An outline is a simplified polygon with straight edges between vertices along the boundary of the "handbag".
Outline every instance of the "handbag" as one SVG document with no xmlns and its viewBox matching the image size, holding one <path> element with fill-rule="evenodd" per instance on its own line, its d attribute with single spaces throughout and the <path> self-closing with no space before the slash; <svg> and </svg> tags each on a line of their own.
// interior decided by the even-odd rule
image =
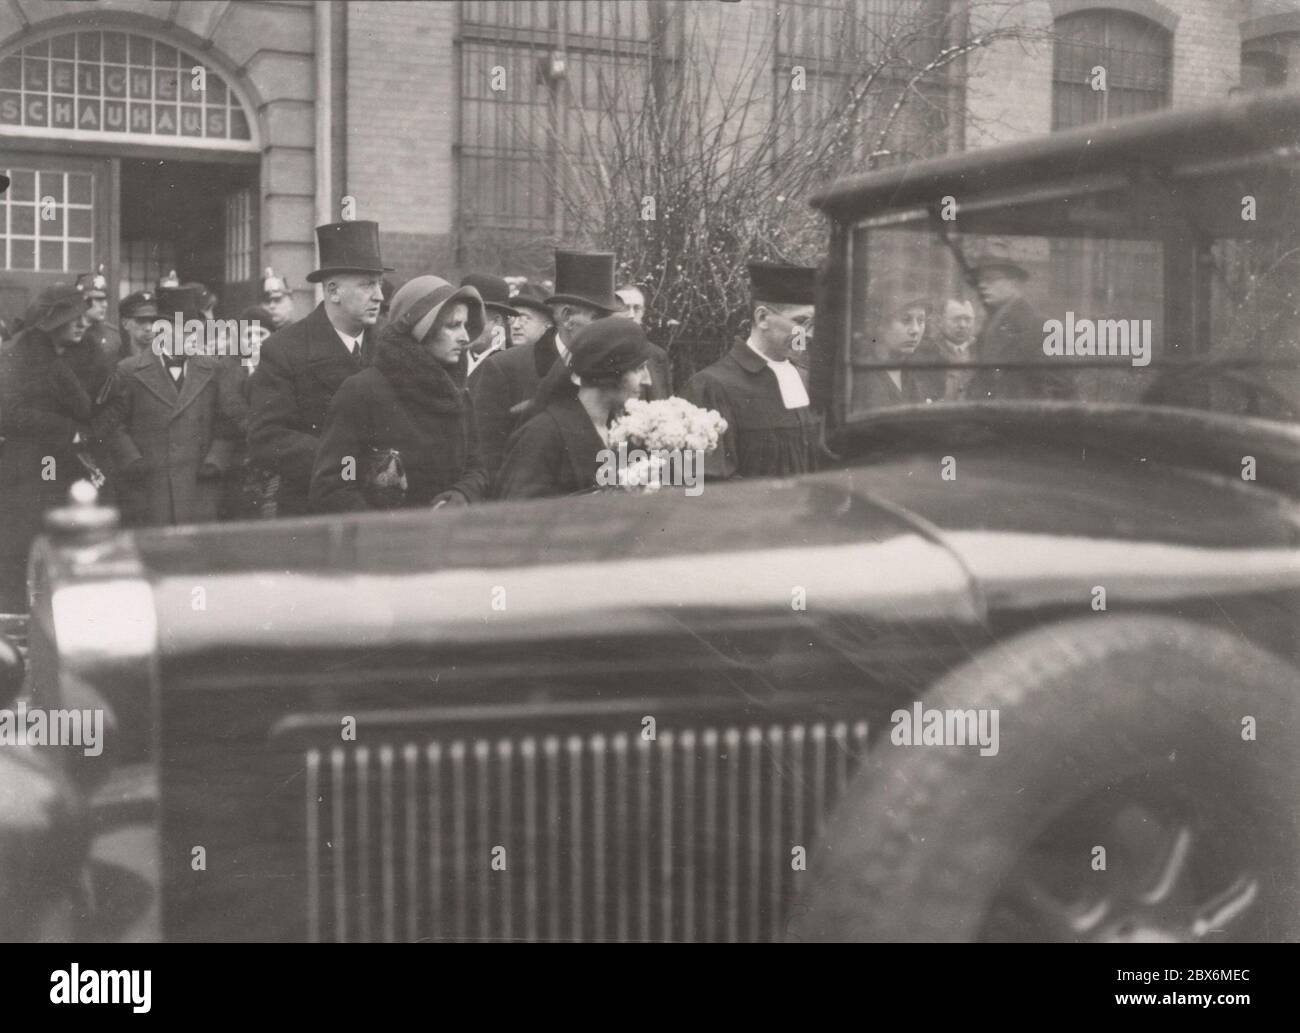
<svg viewBox="0 0 1300 1033">
<path fill-rule="evenodd" d="M 407 477 L 398 450 L 371 448 L 362 458 L 360 477 L 362 492 L 368 504 L 375 508 L 396 508 L 404 505 L 408 484 Z"/>
</svg>

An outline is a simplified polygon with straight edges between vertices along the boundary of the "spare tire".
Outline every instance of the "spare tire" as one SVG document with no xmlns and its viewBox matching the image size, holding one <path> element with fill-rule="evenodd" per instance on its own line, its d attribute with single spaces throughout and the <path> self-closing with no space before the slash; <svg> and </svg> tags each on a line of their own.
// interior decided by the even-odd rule
<svg viewBox="0 0 1300 1033">
<path fill-rule="evenodd" d="M 902 745 L 885 729 L 830 817 L 821 842 L 808 861 L 809 888 L 794 903 L 786 934 L 794 940 L 965 941 L 985 939 L 1076 941 L 1237 939 L 1291 942 L 1300 938 L 1300 768 L 1300 671 L 1239 636 L 1172 618 L 1102 615 L 1097 618 L 1044 626 L 1005 641 L 943 677 L 922 702 L 927 711 L 974 710 L 998 715 L 997 752 L 961 745 Z"/>
</svg>

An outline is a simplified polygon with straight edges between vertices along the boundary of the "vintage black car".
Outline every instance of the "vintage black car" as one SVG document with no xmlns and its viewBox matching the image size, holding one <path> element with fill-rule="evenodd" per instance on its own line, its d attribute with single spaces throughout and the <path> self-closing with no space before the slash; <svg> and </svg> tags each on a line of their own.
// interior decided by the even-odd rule
<svg viewBox="0 0 1300 1033">
<path fill-rule="evenodd" d="M 32 556 L 24 706 L 106 711 L 103 751 L 0 747 L 0 936 L 92 940 L 1294 940 L 1300 938 L 1300 456 L 1297 277 L 1300 95 L 1260 95 L 1208 110 L 1168 112 L 863 175 L 815 198 L 832 226 L 816 321 L 813 401 L 826 416 L 827 469 L 801 478 L 709 484 L 698 498 L 669 489 L 468 508 L 121 533 L 89 496 L 59 512 Z M 858 387 L 890 369 L 877 355 L 882 284 L 904 281 L 937 301 L 959 295 L 985 249 L 1011 256 L 1044 319 L 1105 322 L 1109 353 L 1083 347 L 1021 363 L 975 359 L 966 373 L 1063 375 L 1073 397 L 1017 395 L 875 407 Z M 913 359 L 908 374 L 950 372 L 944 361 Z"/>
</svg>

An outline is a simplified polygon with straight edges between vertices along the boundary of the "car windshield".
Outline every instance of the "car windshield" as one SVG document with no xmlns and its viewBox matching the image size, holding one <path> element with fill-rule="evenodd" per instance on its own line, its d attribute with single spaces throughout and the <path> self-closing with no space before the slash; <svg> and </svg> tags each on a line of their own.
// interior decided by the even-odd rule
<svg viewBox="0 0 1300 1033">
<path fill-rule="evenodd" d="M 1020 399 L 1180 406 L 1294 422 L 1300 419 L 1300 295 L 1300 241 L 1291 228 L 1272 225 L 1247 235 L 1210 237 L 1194 222 L 1187 238 L 1140 239 L 1140 224 L 1133 233 L 1068 235 L 957 232 L 930 211 L 858 222 L 851 233 L 848 344 L 837 383 L 849 422 L 864 419 L 877 410 L 904 405 Z M 1086 213 L 1064 200 L 1056 204 L 1076 221 Z M 1147 224 L 1168 228 L 1169 214 Z"/>
</svg>

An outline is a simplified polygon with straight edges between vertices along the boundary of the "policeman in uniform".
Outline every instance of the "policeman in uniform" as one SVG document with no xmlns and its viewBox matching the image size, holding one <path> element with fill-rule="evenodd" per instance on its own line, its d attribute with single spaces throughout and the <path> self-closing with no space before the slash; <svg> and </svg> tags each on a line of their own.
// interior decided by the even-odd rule
<svg viewBox="0 0 1300 1033">
<path fill-rule="evenodd" d="M 266 312 L 269 321 L 264 324 L 267 330 L 273 333 L 294 322 L 294 307 L 293 298 L 285 278 L 275 274 L 272 267 L 267 266 L 264 273 L 258 305 Z"/>
<path fill-rule="evenodd" d="M 153 324 L 159 317 L 156 292 L 149 290 L 142 290 L 130 294 L 119 303 L 119 319 L 121 331 L 123 358 L 129 357 L 151 348 L 153 339 Z"/>
<path fill-rule="evenodd" d="M 125 346 L 121 335 L 116 328 L 107 323 L 108 301 L 108 282 L 102 263 L 94 274 L 86 273 L 79 276 L 76 285 L 86 299 L 86 315 L 89 325 L 84 338 L 94 344 L 110 362 L 115 363 L 131 354 L 129 347 Z"/>
<path fill-rule="evenodd" d="M 757 477 L 782 477 L 814 470 L 820 450 L 821 423 L 812 410 L 803 373 L 789 360 L 806 346 L 807 330 L 813 315 L 815 269 L 763 263 L 748 266 L 751 285 L 751 330 L 747 338 L 736 342 L 726 356 L 692 377 L 682 395 L 698 406 L 718 411 L 729 425 L 717 449 L 706 458 L 706 478 Z"/>
</svg>

